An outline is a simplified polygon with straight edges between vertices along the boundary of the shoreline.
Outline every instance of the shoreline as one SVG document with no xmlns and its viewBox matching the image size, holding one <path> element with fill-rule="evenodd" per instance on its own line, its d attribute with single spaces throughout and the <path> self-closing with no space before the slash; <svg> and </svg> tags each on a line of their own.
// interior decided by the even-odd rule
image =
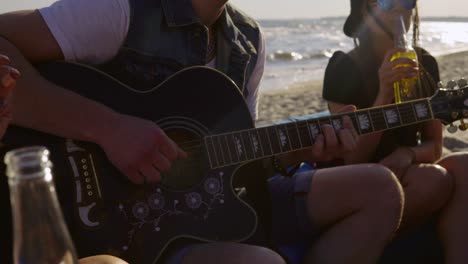
<svg viewBox="0 0 468 264">
<path fill-rule="evenodd" d="M 296 83 L 287 89 L 281 89 L 266 91 L 260 91 L 260 93 L 257 125 L 265 125 L 285 119 L 314 113 L 327 110 L 327 106 L 321 95 L 323 80 L 312 80 L 307 82 Z M 445 83 L 452 79 L 456 80 L 461 77 L 468 78 L 468 50 L 457 52 L 436 57 L 439 66 L 440 76 L 441 80 Z M 459 131 L 454 134 L 444 133 L 444 139 L 445 153 L 455 151 L 468 150 L 468 134 Z"/>
</svg>

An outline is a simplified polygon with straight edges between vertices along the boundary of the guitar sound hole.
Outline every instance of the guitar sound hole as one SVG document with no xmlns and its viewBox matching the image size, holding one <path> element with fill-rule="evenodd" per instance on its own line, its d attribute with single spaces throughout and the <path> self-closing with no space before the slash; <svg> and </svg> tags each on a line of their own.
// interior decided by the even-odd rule
<svg viewBox="0 0 468 264">
<path fill-rule="evenodd" d="M 169 172 L 162 174 L 162 184 L 170 189 L 178 191 L 183 191 L 189 189 L 202 181 L 205 176 L 203 172 L 204 156 L 201 139 L 199 136 L 194 134 L 189 131 L 178 129 L 171 129 L 173 130 L 165 131 L 171 139 L 172 139 L 188 154 L 188 158 L 184 160 L 178 160 L 174 162 Z"/>
</svg>

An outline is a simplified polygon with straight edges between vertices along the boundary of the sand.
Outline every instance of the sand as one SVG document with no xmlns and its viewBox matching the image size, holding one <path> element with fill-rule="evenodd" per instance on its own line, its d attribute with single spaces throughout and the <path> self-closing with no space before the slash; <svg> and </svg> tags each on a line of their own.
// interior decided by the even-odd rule
<svg viewBox="0 0 468 264">
<path fill-rule="evenodd" d="M 259 117 L 256 125 L 263 125 L 284 119 L 292 117 L 300 116 L 317 112 L 327 110 L 326 102 L 321 98 L 322 86 L 322 80 L 293 84 L 288 90 L 280 90 L 260 92 Z M 458 79 L 464 76 L 468 79 L 468 51 L 465 51 L 437 57 L 439 65 L 441 80 L 445 82 L 452 79 Z M 468 151 L 468 131 L 463 131 L 459 130 L 455 133 L 451 134 L 444 130 L 444 153 L 459 151 Z"/>
</svg>

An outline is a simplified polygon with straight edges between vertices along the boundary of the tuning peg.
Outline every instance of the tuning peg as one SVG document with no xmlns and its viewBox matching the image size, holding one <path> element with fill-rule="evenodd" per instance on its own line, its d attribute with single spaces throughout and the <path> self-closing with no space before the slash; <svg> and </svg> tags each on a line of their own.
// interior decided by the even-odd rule
<svg viewBox="0 0 468 264">
<path fill-rule="evenodd" d="M 466 131 L 468 128 L 468 124 L 467 124 L 462 120 L 460 120 L 461 124 L 459 125 L 459 129 L 462 131 Z"/>
<path fill-rule="evenodd" d="M 450 80 L 447 84 L 447 88 L 450 89 L 454 89 L 457 85 L 457 84 L 454 80 Z"/>
<path fill-rule="evenodd" d="M 444 88 L 445 86 L 445 84 L 441 81 L 440 80 L 437 84 L 437 86 L 440 90 L 440 88 Z"/>
<path fill-rule="evenodd" d="M 461 88 L 467 86 L 468 84 L 467 80 L 464 78 L 460 78 L 462 79 L 459 79 L 457 83 L 459 88 Z"/>
<path fill-rule="evenodd" d="M 447 129 L 448 132 L 453 134 L 453 133 L 457 132 L 458 129 L 456 125 L 455 127 L 453 124 L 450 124 L 450 125 Z"/>
</svg>

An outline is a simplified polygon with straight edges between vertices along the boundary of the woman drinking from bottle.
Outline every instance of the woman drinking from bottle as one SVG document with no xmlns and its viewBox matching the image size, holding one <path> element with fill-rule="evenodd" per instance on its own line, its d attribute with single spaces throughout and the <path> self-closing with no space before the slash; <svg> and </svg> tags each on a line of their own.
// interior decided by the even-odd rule
<svg viewBox="0 0 468 264">
<path fill-rule="evenodd" d="M 355 48 L 348 52 L 336 51 L 330 60 L 325 73 L 323 92 L 324 99 L 328 101 L 330 112 L 336 112 L 342 105 L 353 104 L 359 109 L 380 106 L 395 103 L 396 95 L 395 85 L 403 80 L 418 79 L 409 90 L 410 99 L 429 97 L 436 91 L 439 80 L 439 70 L 435 58 L 422 48 L 417 46 L 419 34 L 419 23 L 417 0 L 351 0 L 351 12 L 344 26 L 344 34 L 354 39 Z M 345 157 L 344 162 L 348 164 L 375 162 L 386 166 L 396 174 L 402 184 L 405 195 L 405 207 L 399 234 L 403 233 L 431 219 L 437 219 L 438 233 L 445 251 L 446 263 L 461 263 L 468 258 L 468 252 L 462 248 L 468 241 L 468 229 L 466 223 L 468 219 L 468 174 L 468 157 L 466 153 L 459 153 L 440 159 L 442 152 L 442 124 L 438 121 L 428 121 L 421 124 L 360 136 L 356 150 Z M 417 57 L 395 55 L 408 53 L 407 45 L 399 45 L 403 34 L 399 25 L 403 19 L 404 32 L 413 26 L 413 47 Z"/>
</svg>

